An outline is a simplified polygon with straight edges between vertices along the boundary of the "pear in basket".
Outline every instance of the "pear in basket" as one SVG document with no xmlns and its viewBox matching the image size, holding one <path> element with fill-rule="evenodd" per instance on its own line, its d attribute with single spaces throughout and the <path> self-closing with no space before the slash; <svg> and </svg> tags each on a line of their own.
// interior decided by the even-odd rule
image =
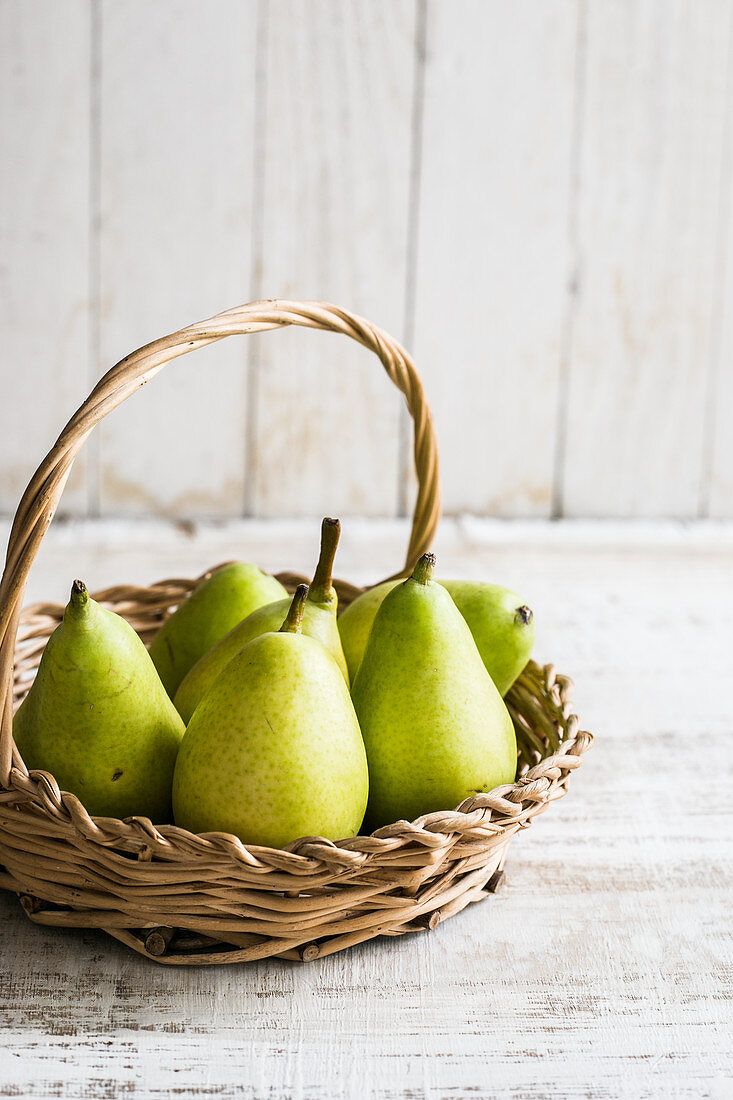
<svg viewBox="0 0 733 1100">
<path fill-rule="evenodd" d="M 411 578 L 396 585 L 385 597 L 375 618 L 361 665 L 354 681 L 352 697 L 366 747 L 370 777 L 370 793 L 367 820 L 372 829 L 401 819 L 410 820 L 433 811 L 451 809 L 473 794 L 514 781 L 517 763 L 516 739 L 510 716 L 482 661 L 468 626 L 445 589 L 432 579 L 435 555 L 425 554 L 417 564 Z"/>
<path fill-rule="evenodd" d="M 76 580 L 61 623 L 48 640 L 33 685 L 14 718 L 13 735 L 27 767 L 52 772 L 61 789 L 76 794 L 91 815 L 123 818 L 134 815 L 149 817 L 156 824 L 171 822 L 171 792 L 174 764 L 185 728 L 163 687 L 143 642 L 125 620 L 92 601 L 83 582 Z"/>
<path fill-rule="evenodd" d="M 280 630 L 255 637 L 231 660 L 198 705 L 186 731 L 175 768 L 172 807 L 176 824 L 195 832 L 224 832 L 236 834 L 245 844 L 282 847 L 302 836 L 320 836 L 333 840 L 355 835 L 361 825 L 368 797 L 368 773 L 363 741 L 345 680 L 334 659 L 317 640 L 301 632 L 307 586 L 300 585 Z"/>
<path fill-rule="evenodd" d="M 187 724 L 201 699 L 232 658 L 252 639 L 266 632 L 278 631 L 288 611 L 291 601 L 289 596 L 254 611 L 199 660 L 186 676 L 175 695 L 174 702 L 183 719 Z M 332 567 L 342 528 L 338 519 L 325 518 L 322 522 L 320 556 L 304 607 L 302 622 L 302 633 L 318 640 L 334 657 L 348 685 L 348 673 L 336 620 L 338 597 L 332 585 Z"/>
<path fill-rule="evenodd" d="M 461 580 L 440 580 L 440 584 L 448 591 L 470 629 L 485 666 L 500 694 L 505 695 L 530 658 L 534 642 L 535 626 L 532 611 L 516 593 L 499 585 Z M 365 592 L 342 611 L 337 623 L 352 682 L 362 660 L 371 628 L 384 597 L 401 581 L 387 581 Z"/>
<path fill-rule="evenodd" d="M 193 592 L 166 621 L 155 636 L 150 647 L 150 654 L 168 694 L 173 698 L 182 680 L 195 663 L 232 629 L 255 609 L 287 595 L 286 589 L 272 576 L 250 563 L 235 562 L 218 569 Z"/>
</svg>

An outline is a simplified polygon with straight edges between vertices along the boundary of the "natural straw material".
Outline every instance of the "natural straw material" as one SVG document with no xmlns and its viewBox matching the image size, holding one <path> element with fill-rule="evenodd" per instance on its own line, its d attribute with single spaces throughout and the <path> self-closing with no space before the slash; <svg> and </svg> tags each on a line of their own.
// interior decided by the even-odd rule
<svg viewBox="0 0 733 1100">
<path fill-rule="evenodd" d="M 124 359 L 107 373 L 71 420 L 29 484 L 16 513 L 0 588 L 0 680 L 3 703 L 0 737 L 0 886 L 18 893 L 29 917 L 39 924 L 101 928 L 148 957 L 174 964 L 235 962 L 272 956 L 308 961 L 373 937 L 429 928 L 497 888 L 510 837 L 565 792 L 567 779 L 592 741 L 569 712 L 571 681 L 531 662 L 507 697 L 521 750 L 518 782 L 468 799 L 460 806 L 335 843 L 312 837 L 299 839 L 284 850 L 245 846 L 230 834 L 195 835 L 173 826 L 154 827 L 148 819 L 90 818 L 78 798 L 59 789 L 50 773 L 27 770 L 12 740 L 12 715 L 33 680 L 44 645 L 64 612 L 60 605 L 41 604 L 20 612 L 27 575 L 56 508 L 73 461 L 95 425 L 174 358 L 227 336 L 295 325 L 346 334 L 374 352 L 406 399 L 415 427 L 414 452 L 419 491 L 404 571 L 409 571 L 431 542 L 440 512 L 437 456 L 432 421 L 413 363 L 402 347 L 370 323 L 329 304 L 265 301 L 239 307 L 150 344 Z M 146 642 L 198 581 L 170 580 L 145 588 L 119 586 L 94 594 L 97 600 L 128 619 Z M 342 604 L 348 603 L 360 589 L 337 583 Z M 301 577 L 282 575 L 290 590 Z"/>
</svg>

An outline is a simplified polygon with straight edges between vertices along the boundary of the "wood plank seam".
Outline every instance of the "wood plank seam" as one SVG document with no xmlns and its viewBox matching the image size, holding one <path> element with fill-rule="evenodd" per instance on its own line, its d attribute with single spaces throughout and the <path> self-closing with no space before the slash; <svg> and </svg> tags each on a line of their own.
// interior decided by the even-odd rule
<svg viewBox="0 0 733 1100">
<path fill-rule="evenodd" d="M 712 484 L 715 470 L 716 448 L 718 425 L 718 397 L 721 389 L 724 351 L 723 340 L 724 316 L 726 306 L 725 291 L 729 269 L 733 262 L 731 251 L 733 244 L 730 228 L 732 220 L 731 201 L 731 187 L 733 183 L 733 4 L 729 10 L 728 54 L 726 100 L 723 132 L 721 139 L 723 149 L 718 217 L 719 228 L 716 261 L 716 282 L 712 324 L 713 328 L 710 359 L 708 366 L 702 444 L 700 492 L 696 518 L 709 518 L 711 513 Z"/>
<path fill-rule="evenodd" d="M 422 147 L 424 131 L 425 87 L 425 72 L 428 43 L 428 13 L 427 0 L 416 0 L 415 25 L 415 60 L 414 64 L 411 139 L 411 162 L 409 196 L 409 206 L 407 214 L 407 243 L 405 301 L 405 308 L 402 341 L 408 349 L 413 346 L 415 334 L 415 325 L 419 236 L 420 181 L 422 166 Z M 413 483 L 410 444 L 410 422 L 407 410 L 402 409 L 399 423 L 400 437 L 396 475 L 398 479 L 398 515 L 405 518 L 410 514 L 409 491 Z"/>
<path fill-rule="evenodd" d="M 579 215 L 579 200 L 582 184 L 582 157 L 584 105 L 587 73 L 587 0 L 578 0 L 576 42 L 573 79 L 574 91 L 570 177 L 568 199 L 567 224 L 569 246 L 566 305 L 561 337 L 555 432 L 551 518 L 558 519 L 564 516 L 564 496 L 565 464 L 567 460 L 568 402 L 572 348 L 572 333 L 577 309 L 582 276 Z"/>
</svg>

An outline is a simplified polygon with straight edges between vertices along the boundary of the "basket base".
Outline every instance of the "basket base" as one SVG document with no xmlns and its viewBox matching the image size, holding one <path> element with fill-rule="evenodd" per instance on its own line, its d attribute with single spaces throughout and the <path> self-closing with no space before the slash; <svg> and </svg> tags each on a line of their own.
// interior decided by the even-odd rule
<svg viewBox="0 0 733 1100">
<path fill-rule="evenodd" d="M 193 928 L 159 924 L 142 927 L 120 925 L 120 914 L 109 914 L 115 924 L 105 924 L 98 911 L 69 910 L 21 889 L 12 875 L 0 873 L 0 887 L 17 892 L 22 909 L 33 923 L 49 927 L 97 928 L 152 961 L 165 965 L 223 965 L 274 957 L 296 962 L 310 962 L 381 936 L 399 936 L 414 932 L 430 931 L 471 904 L 481 901 L 499 891 L 507 880 L 503 868 L 507 845 L 491 852 L 485 863 L 462 876 L 452 875 L 442 890 L 439 882 L 430 882 L 404 905 L 399 906 L 400 914 L 396 917 L 385 908 L 385 920 L 376 923 L 373 912 L 368 926 L 311 940 L 304 931 L 301 942 L 284 946 L 284 941 L 246 931 L 228 932 L 219 938 Z M 365 922 L 356 912 L 350 918 L 356 926 Z M 241 922 L 243 929 L 251 922 L 245 919 Z"/>
</svg>

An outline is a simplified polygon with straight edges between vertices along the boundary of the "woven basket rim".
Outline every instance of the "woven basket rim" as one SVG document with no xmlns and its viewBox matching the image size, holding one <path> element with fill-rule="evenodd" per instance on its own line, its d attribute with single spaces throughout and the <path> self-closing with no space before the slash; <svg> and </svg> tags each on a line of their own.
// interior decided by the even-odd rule
<svg viewBox="0 0 733 1100">
<path fill-rule="evenodd" d="M 577 717 L 571 713 L 573 683 L 568 677 L 557 674 L 552 665 L 541 666 L 531 659 L 523 675 L 541 676 L 548 689 L 557 686 L 560 705 L 568 724 L 555 752 L 541 759 L 513 782 L 463 800 L 458 806 L 424 814 L 411 821 L 399 820 L 368 833 L 333 841 L 317 836 L 297 838 L 283 848 L 244 844 L 236 835 L 223 832 L 193 833 L 172 823 L 154 825 L 148 818 L 137 816 L 121 819 L 90 816 L 77 796 L 61 790 L 50 772 L 34 769 L 29 772 L 29 778 L 41 787 L 46 797 L 35 803 L 40 808 L 48 799 L 65 810 L 83 836 L 108 848 L 111 832 L 116 834 L 114 845 L 130 844 L 135 852 L 142 842 L 156 861 L 176 858 L 172 850 L 185 846 L 188 857 L 205 859 L 212 851 L 223 851 L 251 867 L 286 863 L 292 872 L 298 864 L 312 872 L 314 860 L 326 865 L 360 865 L 371 856 L 409 842 L 438 850 L 457 832 L 472 828 L 497 831 L 510 824 L 520 825 L 536 811 L 558 770 L 576 768 L 593 739 L 590 733 L 579 730 Z M 222 566 L 218 565 L 193 580 L 167 579 L 148 586 L 112 586 L 92 593 L 94 600 L 120 614 L 120 604 L 131 605 L 138 599 L 152 607 L 164 603 L 183 588 L 190 591 Z M 39 622 L 45 619 L 51 629 L 60 621 L 65 607 L 58 603 L 39 602 L 24 609 L 20 625 L 30 629 L 30 636 L 38 639 L 42 632 Z M 341 596 L 348 598 L 365 589 L 338 580 L 334 583 Z M 290 572 L 276 574 L 290 591 L 305 577 Z M 13 786 L 18 790 L 29 790 L 22 773 L 13 768 Z M 22 690 L 15 693 L 18 702 L 29 684 L 26 677 Z"/>
</svg>

